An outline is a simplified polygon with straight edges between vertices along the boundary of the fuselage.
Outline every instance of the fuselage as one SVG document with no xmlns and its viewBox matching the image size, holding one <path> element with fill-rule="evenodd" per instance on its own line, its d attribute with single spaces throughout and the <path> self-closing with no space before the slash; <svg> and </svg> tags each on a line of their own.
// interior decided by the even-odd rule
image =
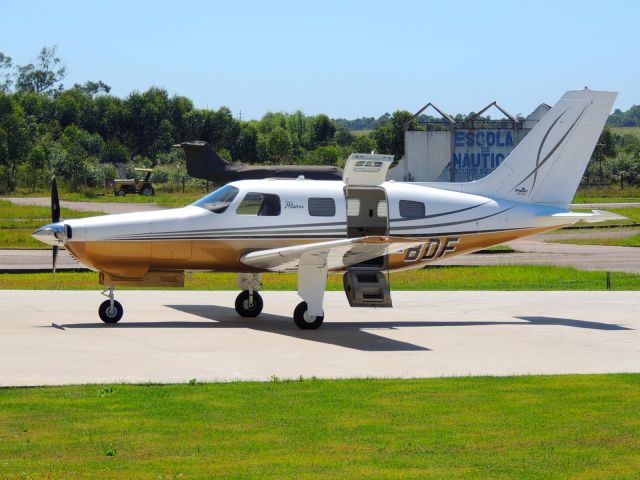
<svg viewBox="0 0 640 480">
<path fill-rule="evenodd" d="M 388 268 L 393 269 L 418 268 L 446 257 L 467 253 L 531 234 L 552 230 L 571 223 L 565 218 L 552 217 L 559 209 L 443 190 L 409 183 L 386 182 L 375 189 L 382 199 L 373 207 L 363 211 L 357 196 L 340 181 L 294 180 L 265 179 L 233 182 L 188 207 L 152 212 L 112 215 L 64 221 L 67 249 L 83 264 L 95 270 L 123 277 L 139 277 L 151 270 L 168 270 L 252 272 L 257 271 L 241 262 L 242 255 L 254 251 L 370 234 L 357 226 L 369 222 L 379 226 L 374 234 L 421 240 L 421 246 L 388 256 Z"/>
</svg>

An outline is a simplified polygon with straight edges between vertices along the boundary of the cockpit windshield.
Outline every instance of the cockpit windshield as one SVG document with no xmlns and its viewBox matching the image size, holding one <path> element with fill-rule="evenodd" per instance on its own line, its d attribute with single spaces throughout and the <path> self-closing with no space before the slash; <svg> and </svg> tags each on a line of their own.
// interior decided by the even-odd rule
<svg viewBox="0 0 640 480">
<path fill-rule="evenodd" d="M 194 205 L 203 208 L 215 213 L 220 213 L 224 212 L 234 199 L 240 190 L 232 185 L 225 185 L 192 204 Z"/>
</svg>

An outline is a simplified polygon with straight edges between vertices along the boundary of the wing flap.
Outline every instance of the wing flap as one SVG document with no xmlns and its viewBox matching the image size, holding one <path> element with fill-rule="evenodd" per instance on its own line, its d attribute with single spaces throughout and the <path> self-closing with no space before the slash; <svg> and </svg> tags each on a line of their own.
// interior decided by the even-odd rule
<svg viewBox="0 0 640 480">
<path fill-rule="evenodd" d="M 243 255 L 240 260 L 246 265 L 260 269 L 278 272 L 293 271 L 298 269 L 301 263 L 326 266 L 328 270 L 337 270 L 384 255 L 398 252 L 421 244 L 423 241 L 394 237 L 370 236 L 349 239 L 337 240 L 257 251 Z"/>
</svg>

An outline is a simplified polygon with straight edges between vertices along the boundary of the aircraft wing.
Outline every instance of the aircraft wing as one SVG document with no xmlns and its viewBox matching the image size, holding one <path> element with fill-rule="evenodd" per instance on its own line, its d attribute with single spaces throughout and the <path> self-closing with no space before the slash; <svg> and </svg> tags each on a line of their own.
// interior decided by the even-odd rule
<svg viewBox="0 0 640 480">
<path fill-rule="evenodd" d="M 384 255 L 394 253 L 420 245 L 425 242 L 399 237 L 373 236 L 362 237 L 313 243 L 252 252 L 242 256 L 240 260 L 246 265 L 256 268 L 277 272 L 296 271 L 302 263 L 326 266 L 328 270 L 336 270 Z"/>
</svg>

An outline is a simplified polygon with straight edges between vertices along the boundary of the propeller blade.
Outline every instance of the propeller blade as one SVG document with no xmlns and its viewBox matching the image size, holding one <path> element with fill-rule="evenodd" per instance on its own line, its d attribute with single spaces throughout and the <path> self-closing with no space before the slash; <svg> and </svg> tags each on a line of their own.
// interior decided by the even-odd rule
<svg viewBox="0 0 640 480">
<path fill-rule="evenodd" d="M 56 265 L 59 248 L 58 246 L 53 246 L 53 272 L 54 276 L 56 272 Z"/>
<path fill-rule="evenodd" d="M 52 176 L 51 181 L 51 207 L 52 223 L 57 223 L 60 219 L 60 206 L 58 193 L 57 184 L 55 176 Z"/>
</svg>

